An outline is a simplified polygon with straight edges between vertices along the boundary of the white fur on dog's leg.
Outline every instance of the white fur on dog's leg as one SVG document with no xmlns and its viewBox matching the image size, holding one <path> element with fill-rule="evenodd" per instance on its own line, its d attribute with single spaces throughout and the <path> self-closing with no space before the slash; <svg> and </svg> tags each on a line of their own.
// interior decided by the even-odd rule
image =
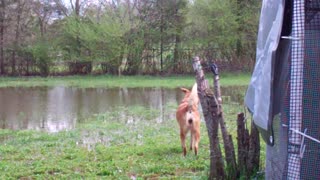
<svg viewBox="0 0 320 180">
<path fill-rule="evenodd" d="M 194 138 L 193 142 L 194 140 L 194 145 L 193 145 L 195 153 L 196 156 L 198 153 L 198 146 L 199 148 L 198 144 L 199 146 L 200 136 L 200 131 L 199 133 L 198 131 L 194 133 Z"/>
<path fill-rule="evenodd" d="M 185 132 L 184 134 L 181 130 L 180 134 L 181 144 L 183 151 L 183 155 L 186 156 L 186 152 L 187 152 L 186 148 L 185 137 L 186 139 Z"/>
<path fill-rule="evenodd" d="M 198 153 L 198 145 L 199 141 L 198 139 L 195 143 L 194 147 L 195 155 L 199 154 Z"/>
<path fill-rule="evenodd" d="M 193 135 L 191 131 L 190 133 L 190 148 L 191 152 L 193 148 Z"/>
</svg>

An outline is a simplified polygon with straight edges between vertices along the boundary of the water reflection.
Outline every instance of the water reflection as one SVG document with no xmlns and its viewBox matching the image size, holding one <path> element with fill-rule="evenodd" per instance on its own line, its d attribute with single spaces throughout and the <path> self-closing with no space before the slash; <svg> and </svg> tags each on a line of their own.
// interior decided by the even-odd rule
<svg viewBox="0 0 320 180">
<path fill-rule="evenodd" d="M 103 113 L 112 110 L 112 108 L 122 106 L 141 106 L 153 109 L 157 109 L 160 113 L 157 117 L 156 122 L 160 123 L 166 119 L 175 119 L 175 109 L 177 105 L 183 97 L 183 93 L 178 89 L 146 88 L 115 88 L 111 89 L 103 88 L 86 88 L 64 87 L 37 87 L 35 88 L 0 88 L 0 128 L 5 129 L 29 129 L 42 130 L 50 132 L 57 132 L 63 130 L 68 130 L 74 128 L 77 123 L 94 114 Z M 230 88 L 222 88 L 222 92 L 227 102 L 243 102 L 242 97 L 246 87 L 232 87 Z M 131 122 L 129 117 L 128 123 Z"/>
</svg>

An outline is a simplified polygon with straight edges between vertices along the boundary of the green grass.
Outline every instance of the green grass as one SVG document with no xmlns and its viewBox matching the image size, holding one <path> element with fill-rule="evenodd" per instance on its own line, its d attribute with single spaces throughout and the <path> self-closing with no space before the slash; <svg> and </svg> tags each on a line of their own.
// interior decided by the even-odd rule
<svg viewBox="0 0 320 180">
<path fill-rule="evenodd" d="M 41 78 L 43 77 L 0 77 L 0 87 L 24 87 L 47 86 L 64 86 L 87 87 L 157 87 L 174 88 L 183 86 L 188 87 L 192 85 L 195 81 L 195 76 L 164 76 L 166 77 L 158 76 L 117 76 L 105 75 L 95 76 L 89 75 L 91 76 L 75 76 L 53 77 Z M 250 74 L 222 74 L 220 77 L 220 82 L 222 86 L 240 85 L 248 85 L 250 80 Z M 212 82 L 211 75 L 208 74 L 209 82 Z"/>
<path fill-rule="evenodd" d="M 0 148 L 0 179 L 10 178 L 15 179 L 29 178 L 50 179 L 78 179 L 82 178 L 89 179 L 97 179 L 101 178 L 114 179 L 128 179 L 132 176 L 139 178 L 175 178 L 179 179 L 206 178 L 206 169 L 208 169 L 208 140 L 204 135 L 203 137 L 198 158 L 190 152 L 186 158 L 182 157 L 177 123 L 173 118 L 160 123 L 156 122 L 153 115 L 156 110 L 139 107 L 126 108 L 122 107 L 116 109 L 110 113 L 97 115 L 83 123 L 73 130 L 50 134 L 49 133 L 33 131 L 24 131 L 0 130 L 0 138 L 2 142 Z M 127 117 L 133 117 L 133 123 L 128 123 Z M 126 117 L 120 115 L 125 113 Z M 141 111 L 147 112 L 142 114 Z"/>
<path fill-rule="evenodd" d="M 131 107 L 119 107 L 108 113 L 96 115 L 77 125 L 76 129 L 54 133 L 49 133 L 36 131 L 22 130 L 17 131 L 9 130 L 0 130 L 0 179 L 129 179 L 132 177 L 139 179 L 207 179 L 209 167 L 209 143 L 205 123 L 201 124 L 201 138 L 198 157 L 189 151 L 186 157 L 182 157 L 182 150 L 180 144 L 178 125 L 175 119 L 166 118 L 161 122 L 157 122 L 155 115 L 158 110 L 154 109 L 150 109 L 138 106 Z M 235 117 L 240 108 L 238 105 L 234 104 L 226 105 L 225 112 L 226 122 L 230 132 L 236 141 Z M 170 114 L 175 112 L 176 105 L 165 105 Z"/>
<path fill-rule="evenodd" d="M 96 115 L 78 124 L 74 130 L 53 133 L 25 130 L 12 131 L 0 129 L 0 179 L 129 179 L 133 177 L 140 179 L 207 179 L 209 168 L 209 142 L 204 122 L 201 126 L 201 138 L 198 157 L 190 152 L 183 158 L 180 143 L 178 126 L 175 119 L 163 118 L 162 123 L 155 120 L 159 110 L 135 106 L 131 107 L 119 107 L 108 113 Z M 157 87 L 174 88 L 182 86 L 191 87 L 195 80 L 193 76 L 171 76 L 167 77 L 153 76 L 105 76 L 74 76 L 41 78 L 41 77 L 20 78 L 0 77 L 0 87 L 19 87 L 52 86 L 99 87 Z M 236 146 L 236 114 L 244 109 L 238 104 L 224 104 L 224 109 L 226 124 L 233 137 L 234 142 Z M 222 74 L 220 77 L 222 86 L 240 86 L 247 85 L 250 80 L 250 74 Z M 164 107 L 168 113 L 174 115 L 177 104 L 169 104 Z M 261 163 L 265 160 L 265 153 L 262 152 Z M 210 84 L 213 79 L 209 79 Z"/>
</svg>

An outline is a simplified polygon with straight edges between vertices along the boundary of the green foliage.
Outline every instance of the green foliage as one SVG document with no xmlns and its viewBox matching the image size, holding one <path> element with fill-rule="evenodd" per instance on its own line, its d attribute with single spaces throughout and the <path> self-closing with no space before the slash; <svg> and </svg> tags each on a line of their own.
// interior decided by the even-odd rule
<svg viewBox="0 0 320 180">
<path fill-rule="evenodd" d="M 238 22 L 239 26 L 237 31 L 239 35 L 238 39 L 239 39 L 238 43 L 239 43 L 237 51 L 239 57 L 245 57 L 253 59 L 255 58 L 256 42 L 257 36 L 258 24 L 260 12 L 261 2 L 257 1 L 253 1 L 249 0 L 251 1 L 238 1 L 237 9 L 235 9 L 238 15 Z"/>
<path fill-rule="evenodd" d="M 235 0 L 149 0 L 133 1 L 121 0 L 104 2 L 100 5 L 89 3 L 79 3 L 80 13 L 74 10 L 68 11 L 68 7 L 60 1 L 56 1 L 49 4 L 43 2 L 31 0 L 26 2 L 22 9 L 19 26 L 24 27 L 15 35 L 19 35 L 18 39 L 8 33 L 18 30 L 18 18 L 14 16 L 4 22 L 8 28 L 2 35 L 7 38 L 4 49 L 5 64 L 18 64 L 27 64 L 21 62 L 25 61 L 28 57 L 13 59 L 11 63 L 9 48 L 17 52 L 20 46 L 30 46 L 38 44 L 38 40 L 45 38 L 50 44 L 49 55 L 55 63 L 74 61 L 74 62 L 83 61 L 101 64 L 100 69 L 111 74 L 117 74 L 121 70 L 125 74 L 157 74 L 160 70 L 164 73 L 189 73 L 191 68 L 184 68 L 192 56 L 198 55 L 207 59 L 216 59 L 235 64 L 234 60 L 243 69 L 253 65 L 252 60 L 255 55 L 255 43 L 256 39 L 260 6 L 261 2 L 251 0 L 247 1 Z M 42 69 L 42 73 L 46 75 L 46 63 L 38 58 L 37 66 Z M 17 0 L 17 6 L 6 6 L 6 16 L 13 9 L 20 7 Z M 57 12 L 63 12 L 64 16 L 55 17 Z M 187 52 L 188 57 L 182 55 Z M 46 52 L 45 48 L 39 51 Z M 170 58 L 165 57 L 170 53 Z"/>
<path fill-rule="evenodd" d="M 138 29 L 131 29 L 131 31 L 127 33 L 125 39 L 127 40 L 127 44 L 126 48 L 127 52 L 127 60 L 126 65 L 127 63 L 127 69 L 125 70 L 125 74 L 132 75 L 136 74 L 139 72 L 139 68 L 141 64 L 142 58 L 142 54 L 145 47 L 145 44 L 143 40 L 144 34 L 144 32 Z"/>
<path fill-rule="evenodd" d="M 122 24 L 119 19 L 112 17 L 107 15 L 102 16 L 99 22 L 98 22 L 91 17 L 81 17 L 71 16 L 66 18 L 64 24 L 62 31 L 61 36 L 56 44 L 60 46 L 66 56 L 64 59 L 68 61 L 87 61 L 106 62 L 110 65 L 119 66 L 121 63 L 123 53 L 123 49 L 124 45 L 123 36 L 126 31 L 126 25 Z"/>
<path fill-rule="evenodd" d="M 188 37 L 193 37 L 189 40 L 189 44 L 192 44 L 201 48 L 206 48 L 210 49 L 211 53 L 214 51 L 214 57 L 217 58 L 231 57 L 233 54 L 236 47 L 237 37 L 238 39 L 237 31 L 238 27 L 237 18 L 237 14 L 235 14 L 233 10 L 235 5 L 233 1 L 219 0 L 196 0 L 190 8 L 189 15 L 188 13 L 190 27 L 189 25 L 187 33 Z"/>
<path fill-rule="evenodd" d="M 43 40 L 39 40 L 34 44 L 25 48 L 22 49 L 22 53 L 26 55 L 27 54 L 31 55 L 31 59 L 35 62 L 35 64 L 38 68 L 40 72 L 41 76 L 48 76 L 50 71 L 50 68 L 51 58 L 49 54 L 50 52 L 50 47 L 47 41 Z"/>
</svg>

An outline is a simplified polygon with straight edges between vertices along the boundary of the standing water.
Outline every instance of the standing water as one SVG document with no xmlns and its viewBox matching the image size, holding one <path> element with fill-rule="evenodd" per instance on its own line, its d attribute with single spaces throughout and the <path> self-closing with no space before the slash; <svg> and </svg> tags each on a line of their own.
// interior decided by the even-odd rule
<svg viewBox="0 0 320 180">
<path fill-rule="evenodd" d="M 123 106 L 127 107 L 134 106 L 140 106 L 160 110 L 156 121 L 161 121 L 165 119 L 175 119 L 175 109 L 183 97 L 184 94 L 178 89 L 150 88 L 86 88 L 64 87 L 59 86 L 57 87 L 51 87 L 15 88 L 11 87 L 7 88 L 0 88 L 0 129 L 28 129 L 43 130 L 49 132 L 57 132 L 63 130 L 69 130 L 74 128 L 76 124 L 95 114 L 109 112 L 114 108 Z M 228 87 L 222 89 L 222 93 L 225 100 L 224 103 L 238 103 L 242 104 L 242 98 L 245 91 L 245 87 Z M 167 106 L 172 105 L 169 112 Z"/>
</svg>

